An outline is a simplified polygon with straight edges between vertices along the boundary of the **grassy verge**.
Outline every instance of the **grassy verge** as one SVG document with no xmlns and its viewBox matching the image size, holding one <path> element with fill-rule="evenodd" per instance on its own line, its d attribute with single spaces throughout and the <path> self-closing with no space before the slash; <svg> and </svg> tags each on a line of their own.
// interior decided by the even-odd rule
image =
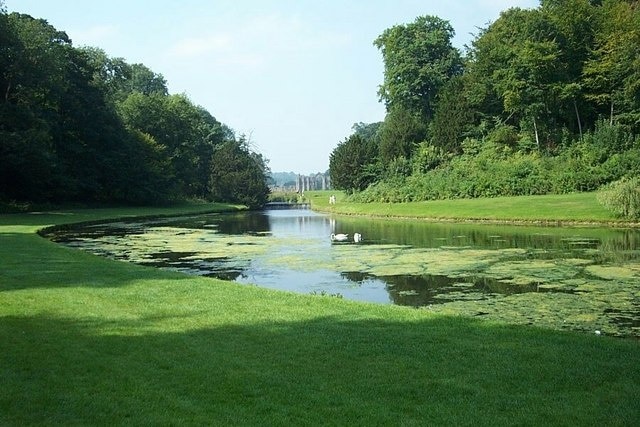
<svg viewBox="0 0 640 427">
<path fill-rule="evenodd" d="M 329 297 L 290 294 L 199 277 L 193 277 L 104 259 L 54 244 L 34 234 L 43 226 L 115 216 L 162 214 L 212 209 L 193 205 L 168 211 L 124 209 L 60 212 L 36 215 L 0 215 L 0 343 L 0 425 L 432 425 L 635 425 L 640 411 L 640 348 L 639 341 L 515 326 L 459 317 L 437 316 L 426 311 L 353 302 Z"/>
<path fill-rule="evenodd" d="M 472 199 L 440 200 L 435 201 L 404 203 L 349 203 L 341 192 L 310 192 L 305 195 L 311 200 L 313 208 L 320 211 L 351 215 L 364 215 L 390 217 L 417 218 L 440 220 L 470 220 L 504 222 L 583 223 L 627 224 L 614 216 L 597 202 L 595 193 L 581 193 L 558 195 L 508 197 Z M 337 203 L 333 205 L 328 204 L 331 193 L 337 196 Z"/>
</svg>

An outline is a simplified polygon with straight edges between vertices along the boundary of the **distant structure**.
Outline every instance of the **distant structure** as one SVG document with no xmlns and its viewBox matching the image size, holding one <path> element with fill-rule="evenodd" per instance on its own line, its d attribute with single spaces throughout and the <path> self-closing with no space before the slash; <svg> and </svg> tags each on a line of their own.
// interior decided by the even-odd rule
<svg viewBox="0 0 640 427">
<path fill-rule="evenodd" d="M 296 183 L 296 192 L 301 193 L 306 191 L 321 190 L 327 190 L 331 189 L 331 184 L 329 175 L 325 173 L 319 173 L 311 175 L 298 175 Z"/>
</svg>

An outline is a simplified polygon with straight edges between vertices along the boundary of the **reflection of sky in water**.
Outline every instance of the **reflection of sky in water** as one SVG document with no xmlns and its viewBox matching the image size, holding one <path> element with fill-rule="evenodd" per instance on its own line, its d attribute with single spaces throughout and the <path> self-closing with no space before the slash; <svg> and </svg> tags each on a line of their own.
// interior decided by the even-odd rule
<svg viewBox="0 0 640 427">
<path fill-rule="evenodd" d="M 288 269 L 280 269 L 276 271 L 271 271 L 252 265 L 247 274 L 236 278 L 237 283 L 252 284 L 258 283 L 267 288 L 303 293 L 314 293 L 318 294 L 327 293 L 339 294 L 348 299 L 381 303 L 387 303 L 391 302 L 389 294 L 384 285 L 383 281 L 374 279 L 359 283 L 355 283 L 347 279 L 340 274 L 329 270 L 299 271 Z"/>
<path fill-rule="evenodd" d="M 308 210 L 272 210 L 274 211 L 208 215 L 95 225 L 60 234 L 54 239 L 98 254 L 149 265 L 293 292 L 336 295 L 355 300 L 413 306 L 448 305 L 472 301 L 484 308 L 476 310 L 475 315 L 483 315 L 508 297 L 510 304 L 522 303 L 526 308 L 537 302 L 518 300 L 518 295 L 566 294 L 578 314 L 591 309 L 617 316 L 618 325 L 626 321 L 627 327 L 640 327 L 640 264 L 638 253 L 640 234 L 634 230 L 506 226 L 383 220 L 343 217 L 335 218 Z M 348 233 L 349 241 L 345 243 L 331 243 L 331 233 Z M 357 232 L 365 237 L 361 244 L 354 244 L 352 235 Z M 612 283 L 616 286 L 614 293 L 618 299 L 611 303 Z"/>
<path fill-rule="evenodd" d="M 275 267 L 266 263 L 262 255 L 252 259 L 250 263 L 235 280 L 240 283 L 249 284 L 257 284 L 269 288 L 302 293 L 327 293 L 339 294 L 345 298 L 380 303 L 391 303 L 389 294 L 385 287 L 385 281 L 372 278 L 364 282 L 353 282 L 339 272 L 323 269 L 314 269 L 310 271 L 302 271 L 280 266 Z M 333 218 L 307 210 L 274 210 L 254 215 L 265 215 L 268 219 L 270 236 L 276 239 L 296 239 L 295 244 L 278 246 L 278 253 L 309 258 L 308 268 L 312 269 L 313 262 L 330 256 L 332 245 L 330 235 L 336 232 L 336 222 Z M 275 255 L 271 252 L 267 257 Z M 301 239 L 304 243 L 300 244 Z"/>
</svg>

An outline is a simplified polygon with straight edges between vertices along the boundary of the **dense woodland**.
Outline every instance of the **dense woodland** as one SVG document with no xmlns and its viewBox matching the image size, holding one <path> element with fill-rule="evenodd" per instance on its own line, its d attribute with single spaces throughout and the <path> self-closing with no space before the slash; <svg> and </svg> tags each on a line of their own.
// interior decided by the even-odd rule
<svg viewBox="0 0 640 427">
<path fill-rule="evenodd" d="M 354 133 L 336 147 L 330 156 L 330 170 L 333 186 L 352 192 L 352 198 L 361 201 L 406 201 L 452 198 L 559 193 L 595 190 L 606 184 L 638 176 L 640 168 L 640 6 L 637 0 L 543 0 L 537 9 L 512 8 L 503 12 L 497 20 L 481 30 L 463 53 L 450 44 L 455 32 L 449 22 L 433 16 L 418 17 L 413 23 L 395 26 L 384 31 L 374 42 L 381 52 L 385 67 L 384 80 L 378 94 L 388 110 L 384 123 L 354 124 Z"/>
<path fill-rule="evenodd" d="M 0 205 L 27 203 L 133 203 L 137 204 L 162 203 L 193 198 L 240 203 L 253 207 L 263 205 L 268 195 L 267 178 L 269 173 L 266 159 L 251 149 L 249 141 L 218 121 L 205 109 L 192 103 L 185 94 L 168 94 L 165 78 L 142 64 L 130 64 L 120 58 L 112 58 L 99 48 L 76 48 L 66 33 L 53 27 L 45 20 L 18 13 L 8 14 L 0 1 Z"/>
</svg>

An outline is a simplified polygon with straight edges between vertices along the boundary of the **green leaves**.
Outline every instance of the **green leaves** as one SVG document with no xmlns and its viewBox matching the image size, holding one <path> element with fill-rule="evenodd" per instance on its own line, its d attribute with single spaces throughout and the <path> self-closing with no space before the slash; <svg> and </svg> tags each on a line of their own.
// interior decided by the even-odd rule
<svg viewBox="0 0 640 427">
<path fill-rule="evenodd" d="M 637 176 L 629 179 L 624 178 L 609 185 L 602 189 L 598 194 L 598 200 L 604 207 L 618 216 L 623 218 L 637 220 L 640 216 L 640 180 Z"/>
<path fill-rule="evenodd" d="M 239 139 L 227 141 L 217 147 L 213 154 L 211 165 L 209 182 L 210 190 L 209 197 L 213 200 L 244 204 L 250 208 L 260 208 L 267 202 L 269 191 L 267 180 L 269 173 L 266 160 L 261 155 L 251 151 L 245 137 Z"/>
<path fill-rule="evenodd" d="M 333 151 L 330 156 L 330 173 L 332 185 L 337 189 L 342 189 L 350 192 L 363 190 L 379 177 L 379 171 L 376 165 L 377 153 L 377 146 L 374 138 L 366 139 L 357 134 L 353 135 L 338 145 Z"/>
<path fill-rule="evenodd" d="M 374 45 L 381 50 L 385 66 L 385 79 L 378 92 L 389 110 L 396 107 L 408 110 L 412 113 L 428 119 L 433 116 L 438 92 L 449 79 L 462 72 L 462 64 L 459 52 L 450 44 L 455 32 L 448 22 L 434 16 L 417 17 L 413 24 L 398 25 L 386 30 L 375 40 Z"/>
<path fill-rule="evenodd" d="M 66 34 L 42 20 L 19 14 L 8 15 L 0 10 L 0 199 L 59 202 L 67 201 L 157 203 L 186 198 L 209 198 L 212 161 L 215 148 L 227 140 L 235 143 L 235 134 L 203 108 L 195 105 L 184 95 L 169 95 L 164 77 L 141 64 L 128 64 L 123 58 L 112 58 L 99 48 L 74 48 Z M 265 160 L 251 152 L 252 161 L 243 163 L 234 172 L 253 176 L 256 162 L 263 174 Z M 257 191 L 256 200 L 247 201 L 253 206 L 264 198 L 264 184 L 246 191 Z"/>
</svg>

